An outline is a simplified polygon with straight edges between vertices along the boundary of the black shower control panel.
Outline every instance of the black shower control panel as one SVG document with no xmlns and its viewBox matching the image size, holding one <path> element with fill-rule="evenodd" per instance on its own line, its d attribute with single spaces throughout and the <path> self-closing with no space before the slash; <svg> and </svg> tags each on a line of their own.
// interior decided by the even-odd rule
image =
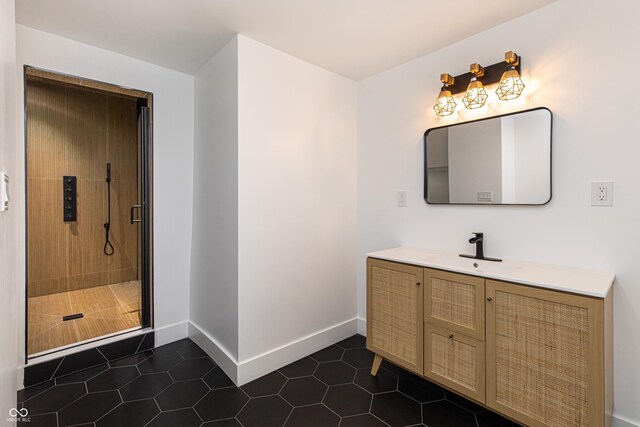
<svg viewBox="0 0 640 427">
<path fill-rule="evenodd" d="M 70 222 L 77 221 L 77 176 L 63 176 L 63 216 L 64 222 Z"/>
</svg>

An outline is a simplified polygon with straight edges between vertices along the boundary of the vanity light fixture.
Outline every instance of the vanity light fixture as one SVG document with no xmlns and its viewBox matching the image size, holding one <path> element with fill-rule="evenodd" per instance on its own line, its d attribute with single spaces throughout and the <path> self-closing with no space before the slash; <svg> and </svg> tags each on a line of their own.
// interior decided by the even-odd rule
<svg viewBox="0 0 640 427">
<path fill-rule="evenodd" d="M 433 108 L 437 116 L 447 116 L 452 114 L 457 106 L 454 95 L 466 92 L 462 100 L 465 107 L 469 109 L 475 109 L 483 107 L 489 97 L 484 86 L 499 83 L 496 93 L 500 100 L 511 100 L 519 97 L 522 93 L 525 86 L 520 76 L 521 62 L 521 57 L 512 51 L 505 52 L 505 60 L 501 62 L 484 67 L 477 63 L 471 64 L 469 72 L 456 76 L 452 76 L 445 73 L 440 75 L 440 79 L 443 84 L 439 95 Z"/>
<path fill-rule="evenodd" d="M 433 108 L 435 112 L 438 116 L 446 116 L 451 115 L 454 111 L 457 105 L 449 89 L 449 85 L 454 84 L 454 78 L 450 75 L 446 73 L 441 74 L 440 80 L 443 84 L 439 95 Z"/>
<path fill-rule="evenodd" d="M 471 109 L 476 109 L 484 106 L 488 97 L 488 96 L 481 81 L 477 78 L 484 76 L 484 69 L 480 64 L 475 63 L 470 65 L 470 71 L 473 75 L 469 84 L 465 95 L 463 98 L 463 102 L 466 108 Z"/>
<path fill-rule="evenodd" d="M 516 68 L 519 64 L 520 60 L 519 56 L 512 51 L 510 51 L 505 53 L 505 61 L 508 65 L 507 69 L 503 74 L 501 78 L 500 83 L 496 91 L 497 96 L 501 100 L 512 100 L 518 98 L 522 93 L 525 86 L 517 69 Z"/>
</svg>

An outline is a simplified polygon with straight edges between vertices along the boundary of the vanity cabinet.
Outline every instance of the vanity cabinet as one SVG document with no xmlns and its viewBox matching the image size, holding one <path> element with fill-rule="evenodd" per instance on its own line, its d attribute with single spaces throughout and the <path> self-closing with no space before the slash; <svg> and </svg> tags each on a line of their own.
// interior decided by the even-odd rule
<svg viewBox="0 0 640 427">
<path fill-rule="evenodd" d="M 377 355 L 377 367 L 381 361 L 380 356 L 410 371 L 422 375 L 423 367 L 423 269 L 419 267 L 379 260 L 369 259 L 367 263 L 367 320 L 367 348 Z"/>
<path fill-rule="evenodd" d="M 605 334 L 611 333 L 604 328 L 610 326 L 610 319 L 605 319 L 605 308 L 610 317 L 610 301 L 514 284 L 487 280 L 487 336 L 486 359 L 487 391 L 486 402 L 488 407 L 532 426 L 604 426 L 610 418 L 605 413 L 605 407 L 608 403 L 606 375 L 612 375 L 605 347 Z"/>
<path fill-rule="evenodd" d="M 527 426 L 610 427 L 613 404 L 612 367 L 612 294 L 609 283 L 602 297 L 591 296 L 453 272 L 393 261 L 367 258 L 367 348 L 376 354 L 373 376 L 384 358 Z"/>
</svg>

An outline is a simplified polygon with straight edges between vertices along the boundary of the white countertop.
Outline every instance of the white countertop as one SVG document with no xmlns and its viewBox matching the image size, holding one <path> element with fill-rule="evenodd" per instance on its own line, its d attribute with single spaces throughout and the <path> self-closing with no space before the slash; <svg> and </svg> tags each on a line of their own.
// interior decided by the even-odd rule
<svg viewBox="0 0 640 427">
<path fill-rule="evenodd" d="M 495 262 L 459 257 L 458 253 L 445 251 L 404 247 L 397 247 L 390 249 L 368 253 L 368 257 L 432 268 L 528 285 L 600 298 L 606 297 L 612 287 L 615 277 L 613 273 L 534 263 L 518 261 L 505 260 L 501 262 Z"/>
</svg>

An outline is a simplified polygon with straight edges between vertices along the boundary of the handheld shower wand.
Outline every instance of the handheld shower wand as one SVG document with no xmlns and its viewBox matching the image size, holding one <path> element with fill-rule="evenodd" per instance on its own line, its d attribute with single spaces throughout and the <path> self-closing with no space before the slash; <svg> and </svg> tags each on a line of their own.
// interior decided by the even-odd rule
<svg viewBox="0 0 640 427">
<path fill-rule="evenodd" d="M 111 164 L 107 162 L 106 168 L 107 172 L 106 176 L 107 190 L 108 201 L 107 206 L 107 221 L 104 225 L 105 231 L 105 244 L 103 250 L 106 255 L 110 256 L 114 254 L 114 248 L 109 239 L 110 230 L 111 204 L 110 190 L 111 176 Z"/>
</svg>

